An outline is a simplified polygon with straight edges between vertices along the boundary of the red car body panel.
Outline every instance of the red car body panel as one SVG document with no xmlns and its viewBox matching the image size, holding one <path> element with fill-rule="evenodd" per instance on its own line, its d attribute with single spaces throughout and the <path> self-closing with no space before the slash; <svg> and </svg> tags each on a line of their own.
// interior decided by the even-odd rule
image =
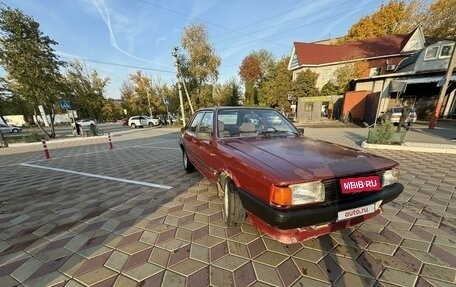
<svg viewBox="0 0 456 287">
<path fill-rule="evenodd" d="M 311 139 L 297 133 L 274 136 L 261 135 L 246 137 L 236 137 L 218 138 L 216 129 L 206 138 L 199 138 L 187 129 L 183 129 L 180 144 L 182 149 L 186 152 L 191 163 L 211 182 L 216 183 L 219 175 L 223 173 L 228 174 L 235 184 L 241 196 L 241 200 L 252 222 L 261 230 L 272 237 L 282 242 L 294 242 L 317 236 L 361 222 L 376 215 L 381 212 L 380 208 L 371 214 L 360 216 L 339 222 L 334 222 L 334 217 L 338 210 L 338 206 L 346 208 L 353 208 L 354 204 L 351 200 L 344 199 L 342 203 L 323 203 L 318 206 L 275 206 L 269 202 L 271 197 L 270 190 L 272 185 L 283 186 L 308 182 L 331 180 L 342 178 L 359 177 L 367 174 L 380 173 L 392 168 L 398 167 L 398 163 L 389 159 L 328 142 Z M 367 195 L 361 195 L 359 201 L 365 204 L 372 204 L 376 202 L 389 201 L 397 197 L 404 187 L 398 183 L 388 190 L 372 191 Z M 328 221 L 318 222 L 326 226 L 317 228 L 313 226 L 299 225 L 300 217 L 305 217 L 304 222 L 315 222 L 309 219 L 312 215 L 314 210 Z M 217 116 L 218 108 L 202 110 L 214 113 L 212 126 L 217 127 Z M 271 217 L 268 213 L 275 213 Z"/>
</svg>

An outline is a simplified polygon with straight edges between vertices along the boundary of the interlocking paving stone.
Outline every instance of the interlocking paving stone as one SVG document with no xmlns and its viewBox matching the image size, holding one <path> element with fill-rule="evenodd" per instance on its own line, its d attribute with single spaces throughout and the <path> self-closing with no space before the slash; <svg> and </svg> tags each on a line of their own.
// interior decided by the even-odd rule
<svg viewBox="0 0 456 287">
<path fill-rule="evenodd" d="M 341 287 L 358 286 L 371 286 L 375 283 L 375 279 L 369 277 L 359 276 L 361 275 L 346 272 L 340 276 L 336 281 L 334 285 L 335 286 Z M 310 286 L 315 286 L 313 285 L 307 285 Z"/>
<path fill-rule="evenodd" d="M 407 248 L 414 249 L 422 251 L 428 251 L 431 244 L 432 243 L 417 240 L 409 239 L 404 239 L 401 245 L 403 248 Z"/>
<path fill-rule="evenodd" d="M 401 286 L 413 286 L 417 279 L 417 275 L 400 270 L 393 269 L 389 268 L 385 268 L 385 269 L 379 278 L 380 282 L 385 282 Z"/>
<path fill-rule="evenodd" d="M 6 168 L 0 164 L 0 171 L 6 176 L 21 173 L 26 180 L 1 182 L 5 205 L 0 205 L 0 280 L 2 286 L 14 286 L 23 282 L 24 286 L 209 286 L 372 286 L 455 286 L 456 250 L 454 236 L 456 232 L 456 169 L 456 156 L 379 150 L 374 152 L 398 160 L 402 167 L 402 182 L 405 186 L 404 194 L 385 206 L 382 214 L 357 226 L 297 244 L 284 245 L 259 232 L 248 220 L 240 227 L 226 228 L 222 214 L 223 200 L 217 197 L 216 188 L 197 173 L 186 173 L 181 166 L 181 152 L 176 143 L 177 134 L 161 134 L 159 139 L 154 137 L 126 140 L 107 153 L 105 145 L 81 145 L 54 150 L 52 160 L 42 161 L 31 152 L 2 157 L 12 163 L 39 159 L 33 164 L 164 184 L 174 186 L 168 191 L 94 178 L 84 178 L 11 164 Z M 167 149 L 152 148 L 157 141 L 164 141 Z M 128 170 L 117 168 L 127 165 L 132 168 Z"/>
<path fill-rule="evenodd" d="M 455 283 L 456 277 L 456 270 L 443 267 L 429 264 L 424 264 L 421 274 L 422 276 L 431 278 L 448 282 L 453 283 Z"/>
<path fill-rule="evenodd" d="M 257 280 L 262 282 L 271 284 L 274 286 L 281 286 L 282 282 L 280 277 L 276 269 L 270 266 L 261 263 L 255 262 L 253 262 L 253 266 L 257 277 Z"/>
<path fill-rule="evenodd" d="M 288 258 L 276 268 L 282 281 L 284 286 L 289 286 L 295 281 L 300 278 L 301 274 L 297 266 L 296 266 L 291 258 Z"/>
</svg>

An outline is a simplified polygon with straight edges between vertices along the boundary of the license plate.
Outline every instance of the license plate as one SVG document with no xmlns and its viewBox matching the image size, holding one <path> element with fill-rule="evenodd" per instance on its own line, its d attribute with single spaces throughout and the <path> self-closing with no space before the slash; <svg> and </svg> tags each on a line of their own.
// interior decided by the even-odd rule
<svg viewBox="0 0 456 287">
<path fill-rule="evenodd" d="M 366 176 L 368 177 L 364 177 L 350 178 L 340 179 L 340 184 L 341 190 L 343 194 L 354 193 L 369 191 L 376 191 L 381 190 L 381 186 L 379 176 Z"/>
<path fill-rule="evenodd" d="M 339 211 L 337 217 L 337 221 L 341 221 L 346 220 L 351 218 L 368 214 L 375 212 L 375 204 L 371 204 L 369 205 L 368 205 L 351 209 L 342 211 Z"/>
</svg>

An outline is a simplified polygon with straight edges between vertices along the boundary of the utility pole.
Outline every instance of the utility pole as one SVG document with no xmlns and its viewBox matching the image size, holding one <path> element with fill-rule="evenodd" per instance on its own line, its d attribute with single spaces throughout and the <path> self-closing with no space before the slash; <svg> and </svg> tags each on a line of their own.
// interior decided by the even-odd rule
<svg viewBox="0 0 456 287">
<path fill-rule="evenodd" d="M 150 98 L 150 94 L 148 89 L 146 90 L 148 103 L 149 112 L 149 116 L 152 117 L 152 112 Z"/>
<path fill-rule="evenodd" d="M 190 106 L 190 108 L 192 112 L 193 115 L 194 113 L 194 109 L 190 99 L 189 95 L 185 82 L 182 78 L 182 76 L 179 70 L 180 81 L 182 82 L 186 96 Z"/>
<path fill-rule="evenodd" d="M 453 50 L 447 70 L 444 83 L 442 87 L 441 88 L 440 93 L 436 107 L 434 112 L 431 117 L 431 119 L 429 125 L 429 129 L 433 129 L 436 125 L 437 121 L 443 102 L 444 98 L 446 94 L 450 79 L 451 79 L 453 71 L 456 65 L 456 55 L 455 57 L 456 44 L 454 44 L 452 50 Z"/>
<path fill-rule="evenodd" d="M 175 47 L 173 52 L 172 55 L 174 58 L 174 64 L 176 71 L 177 78 L 178 80 L 177 85 L 178 83 L 178 88 L 180 104 L 182 119 L 184 127 L 186 125 L 185 114 L 183 103 L 182 89 L 180 80 L 180 76 L 178 64 L 178 59 L 177 55 L 178 47 Z"/>
</svg>

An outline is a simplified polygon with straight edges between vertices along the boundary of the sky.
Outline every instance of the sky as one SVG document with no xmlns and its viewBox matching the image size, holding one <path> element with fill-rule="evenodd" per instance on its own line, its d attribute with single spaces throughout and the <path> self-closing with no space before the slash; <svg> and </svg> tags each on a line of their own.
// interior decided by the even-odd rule
<svg viewBox="0 0 456 287">
<path fill-rule="evenodd" d="M 233 78 L 238 79 L 238 71 L 243 59 L 252 52 L 263 49 L 272 53 L 277 60 L 292 53 L 293 42 L 312 42 L 345 35 L 351 26 L 361 18 L 374 12 L 386 1 L 376 0 L 227 0 L 27 0 L 1 0 L 9 7 L 19 9 L 39 23 L 41 32 L 59 43 L 54 48 L 58 56 L 65 61 L 79 60 L 85 64 L 89 71 L 96 70 L 102 78 L 109 77 L 110 81 L 105 90 L 105 98 L 121 99 L 120 88 L 130 75 L 139 70 L 154 82 L 174 84 L 176 80 L 172 54 L 174 48 L 179 47 L 179 53 L 184 53 L 181 46 L 181 39 L 185 28 L 194 23 L 206 25 L 209 41 L 214 48 L 216 54 L 221 57 L 218 82 L 223 83 Z"/>
</svg>

